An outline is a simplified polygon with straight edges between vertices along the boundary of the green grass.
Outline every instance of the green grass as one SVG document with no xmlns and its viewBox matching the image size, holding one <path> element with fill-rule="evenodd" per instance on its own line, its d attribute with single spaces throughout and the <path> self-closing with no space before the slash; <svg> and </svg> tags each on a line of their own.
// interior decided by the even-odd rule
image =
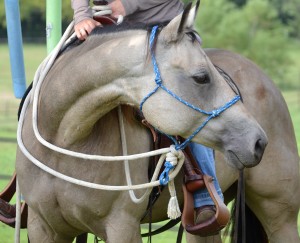
<svg viewBox="0 0 300 243">
<path fill-rule="evenodd" d="M 0 44 L 0 51 L 1 55 L 0 64 L 0 137 L 11 138 L 16 138 L 17 120 L 16 114 L 18 108 L 19 100 L 15 99 L 13 95 L 12 89 L 8 49 L 7 45 Z M 35 70 L 46 55 L 46 47 L 43 45 L 29 45 L 25 44 L 24 49 L 25 65 L 27 84 L 29 84 L 33 78 Z M 300 152 L 300 88 L 297 90 L 283 92 L 291 114 L 298 143 L 298 149 Z M 11 175 L 14 170 L 14 165 L 16 150 L 16 143 L 4 143 L 0 141 L 0 175 Z M 292 79 L 300 85 L 300 76 L 299 72 L 300 68 L 300 61 L 299 57 L 300 51 L 291 51 L 291 55 L 295 62 L 294 66 L 292 66 L 287 78 Z M 0 243 L 9 243 L 14 242 L 14 230 L 1 224 L 0 225 Z M 167 232 L 153 237 L 153 242 L 160 243 L 171 242 L 175 242 L 177 234 L 174 229 Z M 27 242 L 26 230 L 22 230 L 21 234 L 22 238 L 21 242 Z M 7 184 L 8 180 L 0 180 L 0 191 Z M 89 242 L 93 242 L 93 237 L 89 236 Z M 143 232 L 148 231 L 143 228 Z M 148 242 L 145 238 L 143 242 Z M 300 233 L 300 225 L 298 229 Z M 298 221 L 300 223 L 300 217 Z"/>
</svg>

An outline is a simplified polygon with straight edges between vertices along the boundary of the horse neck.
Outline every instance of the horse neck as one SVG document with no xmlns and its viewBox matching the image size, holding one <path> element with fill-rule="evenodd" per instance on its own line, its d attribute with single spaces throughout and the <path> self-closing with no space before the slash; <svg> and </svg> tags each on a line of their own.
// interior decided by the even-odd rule
<svg viewBox="0 0 300 243">
<path fill-rule="evenodd" d="M 48 74 L 41 92 L 41 97 L 39 116 L 39 121 L 42 127 L 47 127 L 45 136 L 51 138 L 55 137 L 56 142 L 64 146 L 68 146 L 79 141 L 88 135 L 92 130 L 95 123 L 102 117 L 118 105 L 122 103 L 137 105 L 140 99 L 139 95 L 142 73 L 144 76 L 145 70 L 146 31 L 140 32 L 133 36 L 128 34 L 124 37 L 120 38 L 115 38 L 98 45 L 96 36 L 87 41 L 81 46 L 60 57 Z"/>
</svg>

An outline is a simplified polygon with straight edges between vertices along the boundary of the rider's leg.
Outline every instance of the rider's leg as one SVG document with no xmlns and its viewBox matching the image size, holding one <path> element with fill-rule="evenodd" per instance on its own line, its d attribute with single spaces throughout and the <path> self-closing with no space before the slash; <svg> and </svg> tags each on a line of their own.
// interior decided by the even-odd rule
<svg viewBox="0 0 300 243">
<path fill-rule="evenodd" d="M 214 185 L 217 192 L 221 199 L 224 200 L 224 198 L 219 184 L 216 175 L 214 155 L 213 150 L 200 144 L 194 143 L 190 143 L 190 147 L 191 151 L 199 166 L 203 173 L 213 177 L 214 179 Z M 204 207 L 206 206 L 210 206 L 214 205 L 214 203 L 208 192 L 209 191 L 205 188 L 206 189 L 201 189 L 195 192 L 194 195 L 194 207 L 198 209 L 203 209 L 202 212 L 203 214 L 207 214 L 207 218 L 208 217 L 213 214 L 212 209 L 209 207 Z M 199 210 L 197 214 L 201 213 L 199 212 Z M 204 216 L 203 219 L 205 218 Z"/>
</svg>

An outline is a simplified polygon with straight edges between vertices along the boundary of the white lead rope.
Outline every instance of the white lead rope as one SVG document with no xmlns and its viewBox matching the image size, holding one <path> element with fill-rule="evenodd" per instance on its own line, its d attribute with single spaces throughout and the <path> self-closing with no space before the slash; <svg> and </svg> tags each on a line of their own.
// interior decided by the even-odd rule
<svg viewBox="0 0 300 243">
<path fill-rule="evenodd" d="M 18 144 L 21 150 L 26 157 L 33 163 L 41 169 L 50 174 L 56 177 L 71 183 L 82 186 L 90 188 L 104 190 L 121 191 L 130 190 L 143 189 L 151 187 L 159 186 L 160 184 L 159 180 L 153 181 L 153 182 L 136 185 L 126 186 L 114 186 L 98 184 L 85 181 L 70 177 L 54 170 L 44 164 L 37 159 L 28 151 L 23 142 L 22 137 L 22 132 L 24 120 L 26 109 L 24 109 L 28 107 L 29 101 L 29 96 L 27 96 L 24 103 L 24 107 L 21 112 L 17 133 L 17 138 Z M 183 155 L 180 159 L 179 157 L 178 166 L 169 174 L 170 180 L 174 179 L 179 172 L 184 161 Z M 156 169 L 154 174 L 152 178 L 157 178 L 159 171 L 162 166 L 166 156 L 164 153 L 160 158 Z M 123 157 L 122 155 L 117 157 Z M 106 157 L 105 155 L 101 157 Z M 108 157 L 113 157 L 112 155 Z M 126 156 L 122 159 L 126 158 Z"/>
<path fill-rule="evenodd" d="M 121 136 L 122 146 L 123 155 L 127 156 L 128 151 L 127 147 L 126 134 L 124 125 L 124 121 L 122 111 L 122 109 L 120 105 L 118 108 L 118 113 L 120 132 Z M 139 198 L 137 198 L 133 190 L 129 190 L 129 194 L 131 199 L 134 203 L 141 203 L 148 197 L 151 192 L 151 188 L 147 188 L 146 192 Z M 127 185 L 131 186 L 132 184 L 132 182 L 130 174 L 129 162 L 128 160 L 124 160 L 125 173 L 127 184 Z M 157 177 L 152 177 L 151 183 L 155 178 Z"/>
</svg>

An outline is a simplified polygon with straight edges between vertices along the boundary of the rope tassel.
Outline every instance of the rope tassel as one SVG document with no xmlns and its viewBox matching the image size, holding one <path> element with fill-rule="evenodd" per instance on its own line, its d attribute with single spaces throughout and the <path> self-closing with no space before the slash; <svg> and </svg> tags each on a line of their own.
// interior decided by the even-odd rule
<svg viewBox="0 0 300 243">
<path fill-rule="evenodd" d="M 168 209 L 167 214 L 170 219 L 175 219 L 181 216 L 181 212 L 179 206 L 177 198 L 176 193 L 174 182 L 174 180 L 171 180 L 168 186 L 171 197 L 168 204 Z"/>
<path fill-rule="evenodd" d="M 171 181 L 169 178 L 169 173 L 173 171 L 178 162 L 178 160 L 182 160 L 184 156 L 181 150 L 176 150 L 174 145 L 170 146 L 171 152 L 167 153 L 166 157 L 165 168 L 159 178 L 161 185 L 168 185 L 169 190 L 170 194 L 171 197 L 169 201 L 167 214 L 170 219 L 175 219 L 181 216 L 181 212 L 179 206 L 176 194 L 175 184 L 173 178 Z"/>
</svg>

